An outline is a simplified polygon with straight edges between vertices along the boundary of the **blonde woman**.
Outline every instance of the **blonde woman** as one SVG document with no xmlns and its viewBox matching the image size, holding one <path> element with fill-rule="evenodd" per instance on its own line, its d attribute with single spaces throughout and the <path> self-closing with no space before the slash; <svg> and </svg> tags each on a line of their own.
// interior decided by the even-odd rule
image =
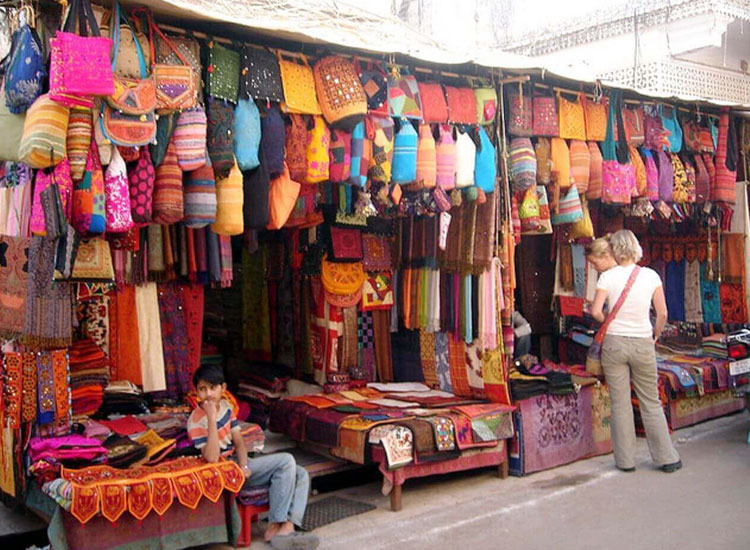
<svg viewBox="0 0 750 550">
<path fill-rule="evenodd" d="M 617 263 L 614 259 L 609 241 L 609 237 L 599 237 L 586 246 L 585 252 L 587 259 L 600 274 L 617 265 Z"/>
<path fill-rule="evenodd" d="M 612 434 L 615 462 L 619 469 L 628 472 L 635 471 L 635 447 L 636 439 L 633 411 L 631 403 L 631 382 L 638 398 L 640 411 L 652 459 L 664 472 L 671 473 L 683 466 L 670 438 L 665 416 L 658 395 L 655 344 L 667 320 L 667 308 L 661 279 L 654 270 L 636 266 L 642 257 L 642 249 L 635 235 L 630 230 L 619 230 L 609 237 L 610 254 L 617 265 L 608 267 L 601 243 L 598 257 L 594 253 L 588 258 L 600 272 L 595 298 L 591 310 L 593 317 L 602 323 L 606 317 L 603 310 L 606 301 L 611 310 L 630 281 L 631 287 L 614 318 L 609 324 L 602 346 L 601 363 L 610 392 L 612 405 Z M 652 304 L 656 313 L 655 326 L 650 321 L 650 311 Z"/>
</svg>

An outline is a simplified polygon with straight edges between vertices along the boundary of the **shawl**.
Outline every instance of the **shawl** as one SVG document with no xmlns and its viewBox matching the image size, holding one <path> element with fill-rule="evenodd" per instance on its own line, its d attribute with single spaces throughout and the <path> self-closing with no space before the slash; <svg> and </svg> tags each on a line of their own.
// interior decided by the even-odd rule
<svg viewBox="0 0 750 550">
<path fill-rule="evenodd" d="M 453 207 L 450 212 L 452 218 L 449 226 L 446 249 L 442 255 L 442 265 L 445 270 L 452 273 L 458 272 L 460 267 L 461 251 L 461 235 L 463 219 L 463 207 Z"/>
<path fill-rule="evenodd" d="M 376 380 L 375 363 L 375 357 L 373 316 L 371 311 L 361 311 L 358 317 L 358 338 L 359 360 L 358 365 L 350 370 L 350 375 L 352 379 L 372 382 Z"/>
<path fill-rule="evenodd" d="M 166 280 L 171 281 L 176 280 L 175 263 L 175 253 L 177 250 L 177 238 L 175 225 L 170 225 L 168 226 L 163 226 L 164 256 L 163 262 L 164 260 L 166 275 Z"/>
<path fill-rule="evenodd" d="M 209 269 L 209 279 L 211 283 L 221 283 L 221 265 L 219 243 L 219 235 L 209 228 L 206 232 L 208 261 Z"/>
<path fill-rule="evenodd" d="M 194 242 L 197 272 L 197 280 L 203 284 L 209 283 L 209 270 L 208 263 L 207 240 L 206 236 L 209 230 L 206 226 L 199 229 L 194 229 Z"/>
<path fill-rule="evenodd" d="M 473 273 L 477 275 L 489 269 L 492 261 L 495 244 L 496 227 L 495 220 L 496 207 L 494 199 L 494 195 L 490 194 L 485 202 L 477 206 L 476 223 L 476 228 L 474 234 L 474 244 Z"/>
<path fill-rule="evenodd" d="M 742 284 L 744 279 L 745 265 L 745 256 L 744 252 L 745 244 L 745 234 L 740 234 L 726 233 L 722 235 L 722 250 L 723 254 L 722 263 L 722 281 L 726 283 Z"/>
<path fill-rule="evenodd" d="M 424 381 L 420 357 L 420 331 L 414 330 L 400 331 L 391 335 L 393 359 L 393 374 L 395 382 L 420 382 Z"/>
<path fill-rule="evenodd" d="M 584 246 L 580 244 L 572 244 L 571 249 L 573 277 L 574 292 L 576 297 L 585 298 L 586 294 L 586 281 L 587 259 L 586 261 Z"/>
<path fill-rule="evenodd" d="M 381 382 L 390 382 L 394 380 L 393 365 L 391 345 L 390 320 L 390 312 L 387 310 L 374 310 L 372 313 L 375 344 L 375 353 L 378 378 Z"/>
<path fill-rule="evenodd" d="M 26 317 L 24 333 L 24 343 L 31 346 L 42 348 L 68 346 L 72 340 L 72 328 L 73 314 L 71 287 L 68 282 L 53 282 L 53 276 L 57 241 L 33 236 L 29 249 L 28 272 L 28 298 L 26 304 Z"/>
<path fill-rule="evenodd" d="M 181 300 L 185 317 L 185 323 L 187 332 L 188 354 L 187 369 L 190 375 L 200 366 L 202 336 L 204 313 L 204 287 L 200 285 L 189 284 L 187 285 L 179 285 L 178 288 L 181 294 Z"/>
<path fill-rule="evenodd" d="M 243 281 L 243 347 L 247 359 L 261 361 L 271 361 L 271 333 L 268 288 L 265 278 L 267 259 L 267 249 L 265 245 L 252 255 L 243 249 L 242 265 Z"/>
<path fill-rule="evenodd" d="M 219 237 L 221 270 L 221 288 L 227 288 L 231 287 L 233 278 L 233 262 L 231 242 L 231 237 L 223 235 Z"/>
<path fill-rule="evenodd" d="M 0 325 L 0 338 L 7 339 L 19 338 L 24 332 L 26 320 L 26 305 L 28 297 L 28 285 L 29 281 L 27 260 L 29 253 L 30 239 L 26 237 L 18 237 L 0 236 L 0 317 L 2 321 Z"/>
<path fill-rule="evenodd" d="M 313 362 L 315 381 L 322 385 L 328 382 L 328 374 L 339 372 L 338 355 L 339 338 L 343 331 L 343 316 L 341 308 L 330 304 L 326 298 L 322 283 L 317 277 L 312 283 L 313 295 L 313 306 L 311 314 L 311 329 L 313 356 Z"/>
<path fill-rule="evenodd" d="M 24 237 L 32 236 L 29 230 L 32 205 L 32 170 L 27 165 L 20 163 L 6 163 L 5 184 L 11 189 L 7 211 L 7 215 L 4 233 L 11 236 Z M 0 229 L 3 229 L 1 223 Z"/>
<path fill-rule="evenodd" d="M 420 355 L 423 379 L 426 385 L 432 388 L 438 387 L 438 380 L 437 363 L 435 349 L 436 345 L 435 334 L 422 331 L 419 332 Z"/>
<path fill-rule="evenodd" d="M 143 385 L 140 362 L 140 346 L 138 316 L 132 313 L 136 311 L 135 286 L 126 285 L 121 287 L 110 296 L 110 364 L 111 376 L 113 380 L 127 380 L 137 385 Z"/>
<path fill-rule="evenodd" d="M 340 367 L 342 371 L 347 371 L 358 364 L 358 344 L 357 333 L 358 317 L 357 306 L 343 308 L 343 334 L 341 346 L 341 358 Z"/>
<path fill-rule="evenodd" d="M 719 288 L 721 307 L 721 319 L 723 323 L 746 323 L 748 320 L 748 315 L 746 302 L 742 284 L 720 283 Z"/>
<path fill-rule="evenodd" d="M 147 237 L 148 241 L 147 263 L 148 267 L 148 279 L 157 282 L 163 282 L 166 278 L 166 266 L 164 260 L 164 241 L 161 225 L 151 224 L 147 228 L 148 233 Z"/>
<path fill-rule="evenodd" d="M 161 325 L 162 342 L 167 392 L 172 397 L 183 396 L 191 390 L 190 379 L 191 374 L 186 320 L 182 298 L 182 294 L 178 286 L 173 284 L 158 285 L 158 302 Z"/>
<path fill-rule="evenodd" d="M 430 288 L 429 277 L 430 270 L 427 268 L 420 269 L 418 302 L 419 306 L 418 311 L 418 328 L 422 330 L 427 330 L 429 311 L 429 292 Z"/>
<path fill-rule="evenodd" d="M 449 359 L 451 383 L 453 388 L 453 392 L 456 396 L 465 397 L 471 395 L 470 385 L 469 387 L 464 340 L 450 337 L 448 337 L 448 345 Z"/>
<path fill-rule="evenodd" d="M 430 269 L 428 277 L 429 286 L 428 293 L 428 307 L 427 332 L 433 333 L 440 331 L 441 317 L 441 309 L 442 305 L 441 298 L 441 272 L 436 269 Z"/>
<path fill-rule="evenodd" d="M 163 350 L 157 288 L 156 283 L 149 283 L 143 286 L 136 286 L 135 291 L 135 301 L 138 326 L 138 336 L 140 352 L 140 367 L 142 376 L 144 392 L 162 391 L 166 389 L 166 382 Z"/>
<path fill-rule="evenodd" d="M 451 379 L 449 353 L 448 334 L 443 332 L 439 332 L 434 335 L 435 340 L 434 356 L 435 354 L 437 381 L 439 389 L 448 392 L 453 393 L 453 389 Z"/>
<path fill-rule="evenodd" d="M 462 216 L 463 218 L 461 226 L 460 244 L 461 248 L 460 267 L 461 273 L 472 273 L 474 269 L 474 253 L 475 235 L 477 219 L 477 206 L 476 201 L 464 205 Z"/>
</svg>

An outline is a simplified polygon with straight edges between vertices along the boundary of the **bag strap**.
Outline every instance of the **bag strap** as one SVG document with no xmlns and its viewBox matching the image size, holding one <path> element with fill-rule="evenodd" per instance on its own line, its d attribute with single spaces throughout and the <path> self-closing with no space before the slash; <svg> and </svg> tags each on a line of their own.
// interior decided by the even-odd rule
<svg viewBox="0 0 750 550">
<path fill-rule="evenodd" d="M 624 107 L 624 103 L 622 94 L 620 91 L 616 91 L 610 99 L 614 104 L 616 116 L 616 120 L 618 127 L 618 141 L 616 147 L 616 155 L 617 159 L 620 164 L 626 164 L 630 161 L 630 157 L 625 130 L 622 111 Z"/>
<path fill-rule="evenodd" d="M 625 286 L 613 308 L 609 313 L 607 317 L 595 336 L 595 340 L 599 343 L 601 343 L 609 325 L 615 318 L 628 295 L 640 271 L 641 267 L 636 264 L 628 279 Z"/>
<path fill-rule="evenodd" d="M 113 36 L 114 48 L 114 53 L 112 61 L 112 70 L 115 71 L 120 42 L 120 23 L 124 22 L 130 29 L 138 56 L 141 79 L 147 78 L 148 72 L 140 42 L 133 26 L 127 16 L 123 13 L 119 2 L 115 3 L 115 16 L 111 23 Z"/>
<path fill-rule="evenodd" d="M 172 42 L 157 25 L 150 10 L 144 7 L 140 7 L 133 10 L 133 14 L 140 13 L 144 13 L 149 29 L 149 46 L 152 66 L 156 64 L 155 41 L 155 33 L 172 50 L 184 65 L 192 68 L 192 66 L 185 58 Z"/>
</svg>

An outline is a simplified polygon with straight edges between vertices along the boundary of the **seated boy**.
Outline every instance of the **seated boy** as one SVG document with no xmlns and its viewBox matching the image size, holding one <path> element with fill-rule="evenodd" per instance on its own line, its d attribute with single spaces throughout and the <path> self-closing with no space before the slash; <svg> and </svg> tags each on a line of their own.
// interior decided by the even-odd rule
<svg viewBox="0 0 750 550">
<path fill-rule="evenodd" d="M 192 377 L 200 402 L 199 407 L 193 410 L 188 420 L 188 434 L 195 447 L 201 450 L 203 458 L 208 462 L 216 462 L 222 457 L 230 457 L 236 448 L 236 461 L 246 477 L 245 487 L 270 485 L 269 494 L 269 525 L 264 538 L 274 549 L 313 550 L 320 544 L 317 535 L 295 532 L 294 525 L 300 526 L 306 507 L 309 488 L 309 478 L 306 470 L 296 465 L 293 456 L 287 453 L 279 453 L 249 459 L 236 417 L 229 404 L 222 396 L 226 385 L 221 367 L 205 365 L 200 367 Z"/>
</svg>

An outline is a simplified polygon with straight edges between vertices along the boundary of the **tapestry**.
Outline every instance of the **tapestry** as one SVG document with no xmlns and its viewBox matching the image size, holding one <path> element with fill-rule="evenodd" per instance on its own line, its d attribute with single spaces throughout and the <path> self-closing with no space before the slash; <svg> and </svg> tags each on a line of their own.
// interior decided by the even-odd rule
<svg viewBox="0 0 750 550">
<path fill-rule="evenodd" d="M 389 424 L 384 426 L 377 426 L 370 431 L 369 440 L 371 444 L 381 443 L 386 455 L 387 466 L 389 470 L 403 466 L 413 461 L 413 435 L 411 430 L 407 427 Z"/>
<path fill-rule="evenodd" d="M 167 391 L 170 396 L 174 397 L 183 396 L 191 390 L 191 378 L 188 336 L 185 314 L 185 310 L 182 300 L 183 294 L 178 286 L 173 284 L 158 285 L 158 303 L 163 345 L 163 352 Z"/>
<path fill-rule="evenodd" d="M 84 300 L 80 300 L 76 302 L 76 314 L 82 334 L 94 340 L 106 355 L 110 356 L 109 311 L 109 296 L 94 296 Z"/>
<path fill-rule="evenodd" d="M 608 388 L 605 384 L 596 384 L 591 391 L 592 397 L 592 410 L 593 436 L 596 455 L 605 454 L 612 452 L 611 423 L 611 400 Z"/>
<path fill-rule="evenodd" d="M 4 236 L 0 235 L 0 317 L 3 321 L 0 325 L 0 338 L 7 339 L 16 339 L 22 335 L 25 327 L 26 313 L 26 304 L 28 293 L 28 257 L 31 238 Z"/>
<path fill-rule="evenodd" d="M 216 503 L 224 489 L 236 494 L 241 488 L 245 479 L 238 465 L 231 461 L 208 463 L 197 457 L 183 457 L 155 466 L 137 466 L 122 470 L 106 466 L 93 466 L 77 470 L 61 467 L 61 477 L 71 483 L 71 514 L 83 525 L 100 512 L 113 523 L 127 510 L 138 519 L 142 519 L 153 510 L 161 517 L 171 505 L 174 492 L 182 505 L 195 510 L 203 496 Z"/>
<path fill-rule="evenodd" d="M 591 397 L 591 387 L 586 387 L 579 394 L 559 395 L 542 395 L 522 400 L 517 402 L 523 427 L 522 431 L 523 443 L 523 472 L 529 473 L 548 469 L 577 460 L 591 454 L 595 448 L 593 433 L 593 417 Z"/>
<path fill-rule="evenodd" d="M 484 383 L 484 387 L 487 398 L 494 402 L 502 403 L 507 405 L 511 405 L 510 391 L 504 362 L 505 358 L 502 345 L 495 350 L 485 350 L 482 356 L 482 375 Z"/>
<path fill-rule="evenodd" d="M 456 443 L 454 425 L 452 421 L 448 418 L 439 416 L 427 417 L 426 419 L 432 426 L 434 430 L 434 435 L 436 446 L 439 451 L 451 451 L 456 449 Z"/>
<path fill-rule="evenodd" d="M 731 390 L 709 393 L 703 396 L 687 397 L 669 400 L 668 411 L 668 417 L 670 428 L 674 430 L 739 411 L 744 408 L 744 399 L 735 397 Z"/>
<path fill-rule="evenodd" d="M 435 344 L 435 357 L 438 385 L 439 389 L 454 394 L 451 380 L 450 369 L 449 349 L 448 344 L 448 334 L 440 332 L 434 334 Z"/>
</svg>

